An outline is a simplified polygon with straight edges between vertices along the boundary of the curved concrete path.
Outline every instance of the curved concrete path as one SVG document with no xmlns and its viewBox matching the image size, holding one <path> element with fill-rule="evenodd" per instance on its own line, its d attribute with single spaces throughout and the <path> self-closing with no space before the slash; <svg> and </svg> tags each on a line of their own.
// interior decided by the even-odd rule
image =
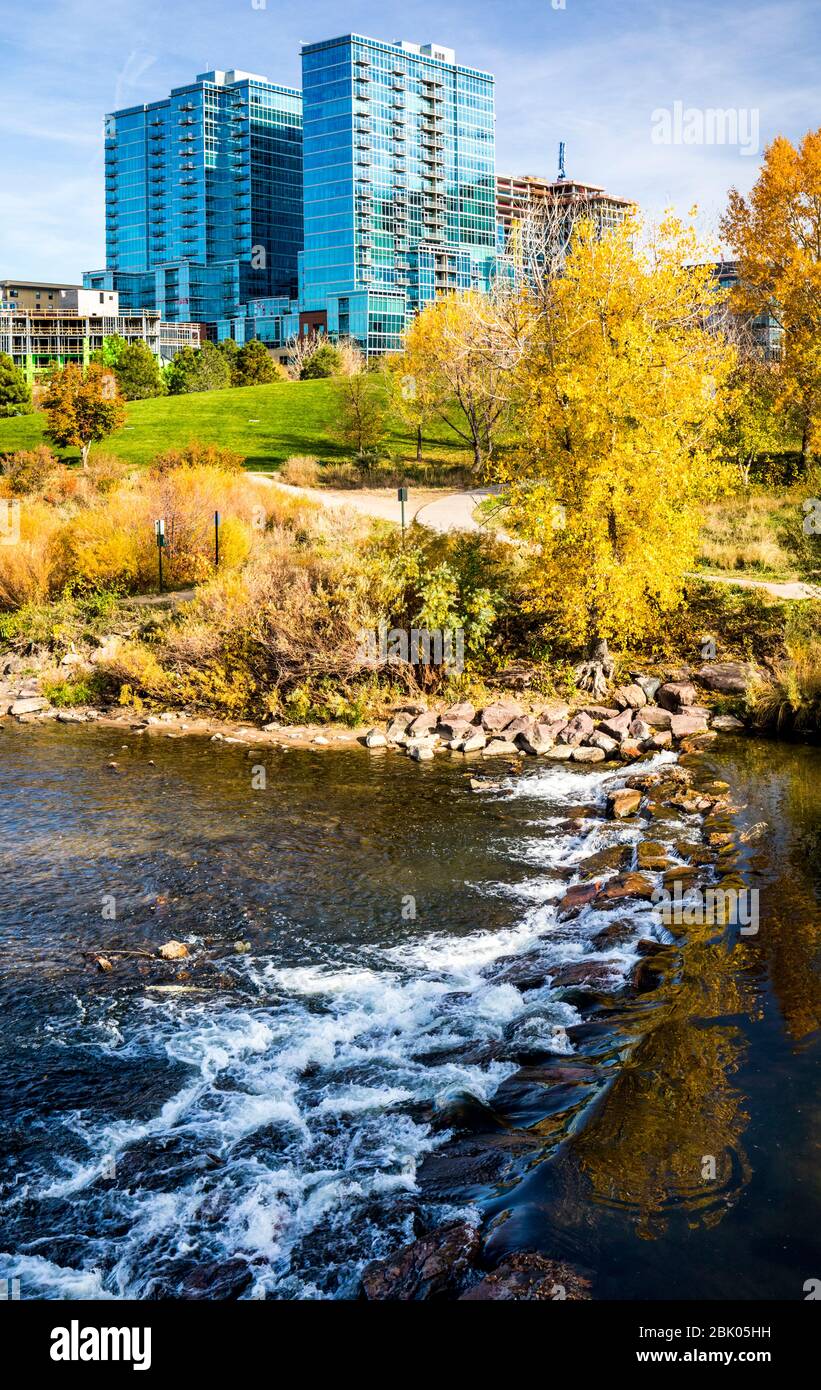
<svg viewBox="0 0 821 1390">
<path fill-rule="evenodd" d="M 475 532 L 485 529 L 474 515 L 477 507 L 487 497 L 499 495 L 501 488 L 477 488 L 472 490 L 442 494 L 440 490 L 424 489 L 411 489 L 406 511 L 406 521 L 414 520 L 442 534 L 455 530 Z M 396 523 L 400 523 L 400 506 L 394 490 L 370 490 L 318 489 L 299 487 L 281 482 L 277 477 L 266 474 L 252 473 L 253 477 L 280 488 L 288 493 L 300 495 L 328 506 L 347 506 L 359 514 Z M 821 586 L 798 581 L 779 582 L 732 576 L 692 573 L 686 577 L 746 588 L 761 589 L 776 598 L 787 600 L 821 599 Z M 496 531 L 497 538 L 508 539 L 503 532 Z"/>
</svg>

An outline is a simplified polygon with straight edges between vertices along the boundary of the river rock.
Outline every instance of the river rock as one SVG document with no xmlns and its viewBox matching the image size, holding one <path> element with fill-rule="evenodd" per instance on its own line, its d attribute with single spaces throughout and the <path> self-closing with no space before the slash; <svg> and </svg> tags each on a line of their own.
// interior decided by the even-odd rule
<svg viewBox="0 0 821 1390">
<path fill-rule="evenodd" d="M 635 935 L 636 924 L 626 919 L 617 919 L 597 932 L 591 939 L 597 950 L 613 949 L 624 946 Z"/>
<path fill-rule="evenodd" d="M 570 712 L 570 708 L 568 704 L 557 700 L 548 702 L 544 707 L 538 717 L 538 722 L 550 724 L 564 724 L 568 719 Z"/>
<path fill-rule="evenodd" d="M 658 678 L 640 674 L 632 673 L 632 681 L 641 688 L 645 695 L 647 703 L 654 701 L 661 682 Z"/>
<path fill-rule="evenodd" d="M 188 948 L 182 943 L 175 940 L 171 940 L 158 948 L 158 952 L 159 956 L 166 960 L 174 960 L 188 957 L 189 953 Z"/>
<path fill-rule="evenodd" d="M 648 703 L 646 693 L 639 684 L 630 684 L 625 686 L 618 687 L 614 692 L 613 701 L 620 710 L 641 708 Z"/>
<path fill-rule="evenodd" d="M 670 863 L 665 846 L 656 841 L 647 840 L 640 843 L 637 848 L 637 862 L 639 870 L 654 871 L 666 870 Z"/>
<path fill-rule="evenodd" d="M 480 751 L 484 749 L 487 741 L 486 736 L 483 730 L 478 729 L 473 733 L 469 735 L 464 739 L 460 741 L 460 751 L 467 753 Z"/>
<path fill-rule="evenodd" d="M 595 726 L 589 715 L 580 712 L 571 719 L 558 733 L 558 742 L 576 747 L 581 744 L 594 732 Z"/>
<path fill-rule="evenodd" d="M 517 735 L 517 742 L 520 748 L 530 755 L 539 756 L 544 754 L 554 747 L 554 739 L 550 731 L 551 726 L 541 723 L 535 723 L 529 731 Z"/>
<path fill-rule="evenodd" d="M 629 730 L 630 739 L 635 740 L 642 743 L 653 735 L 653 730 L 650 725 L 643 720 L 640 716 L 636 716 L 631 722 Z"/>
<path fill-rule="evenodd" d="M 592 991 L 610 991 L 614 984 L 614 972 L 612 963 L 599 960 L 584 960 L 569 962 L 549 970 L 553 988 L 563 988 L 583 986 Z"/>
<path fill-rule="evenodd" d="M 596 898 L 596 907 L 633 898 L 645 900 L 650 900 L 655 892 L 653 881 L 643 874 L 633 871 L 629 871 L 618 875 L 605 883 Z"/>
<path fill-rule="evenodd" d="M 367 733 L 364 740 L 366 748 L 381 748 L 386 747 L 388 741 L 385 735 L 379 730 L 374 728 Z"/>
<path fill-rule="evenodd" d="M 538 1254 L 521 1252 L 507 1257 L 499 1266 L 461 1296 L 460 1301 L 578 1301 L 590 1299 L 590 1284 L 566 1264 L 550 1260 Z"/>
<path fill-rule="evenodd" d="M 392 721 L 387 730 L 386 737 L 388 742 L 393 745 L 397 746 L 401 746 L 407 743 L 408 739 L 406 731 L 407 726 Z"/>
<path fill-rule="evenodd" d="M 633 710 L 628 708 L 614 718 L 602 721 L 600 726 L 600 730 L 620 743 L 629 736 L 629 730 L 633 717 Z"/>
<path fill-rule="evenodd" d="M 483 756 L 499 756 L 503 755 L 512 756 L 520 756 L 521 751 L 515 743 L 506 739 L 508 738 L 495 737 L 489 741 L 483 750 Z"/>
<path fill-rule="evenodd" d="M 557 905 L 556 914 L 558 920 L 565 920 L 576 915 L 585 906 L 593 902 L 600 891 L 602 885 L 598 880 L 591 883 L 572 885 Z"/>
<path fill-rule="evenodd" d="M 671 719 L 671 732 L 674 738 L 681 738 L 704 731 L 708 729 L 708 715 L 706 711 L 688 708 L 685 712 L 673 715 Z"/>
<path fill-rule="evenodd" d="M 409 746 L 409 754 L 412 759 L 418 762 L 432 760 L 434 757 L 434 749 L 432 745 L 428 743 L 417 742 Z"/>
<path fill-rule="evenodd" d="M 709 689 L 724 694 L 744 694 L 757 673 L 754 667 L 748 663 L 722 662 L 713 662 L 704 665 L 696 674 L 696 679 Z"/>
<path fill-rule="evenodd" d="M 635 813 L 639 808 L 642 799 L 640 790 L 625 787 L 607 793 L 606 805 L 608 817 L 615 819 L 622 819 Z"/>
<path fill-rule="evenodd" d="M 439 721 L 439 715 L 434 711 L 427 710 L 414 717 L 407 727 L 407 734 L 409 737 L 416 738 L 430 734 L 435 728 Z"/>
<path fill-rule="evenodd" d="M 654 730 L 669 731 L 672 717 L 671 712 L 654 705 L 646 705 L 641 712 L 641 719 Z"/>
<path fill-rule="evenodd" d="M 623 870 L 630 865 L 632 858 L 632 848 L 630 844 L 616 844 L 609 845 L 580 861 L 577 865 L 578 872 L 586 877 L 594 877 L 610 870 Z"/>
<path fill-rule="evenodd" d="M 514 719 L 505 727 L 504 732 L 505 738 L 512 741 L 520 735 L 528 736 L 535 727 L 535 721 L 528 716 L 523 715 Z"/>
<path fill-rule="evenodd" d="M 19 698 L 10 705 L 9 712 L 12 716 L 18 717 L 22 715 L 36 713 L 46 709 L 50 706 L 47 699 L 37 696 L 31 697 Z"/>
<path fill-rule="evenodd" d="M 572 756 L 573 750 L 572 746 L 568 744 L 558 744 L 551 747 L 544 752 L 545 758 L 549 761 L 557 761 L 557 762 L 569 760 Z"/>
<path fill-rule="evenodd" d="M 655 749 L 662 750 L 671 747 L 673 740 L 673 734 L 668 730 L 660 730 L 652 735 L 651 740 L 652 745 Z"/>
<path fill-rule="evenodd" d="M 588 740 L 589 746 L 594 749 L 599 748 L 608 758 L 613 756 L 617 753 L 619 746 L 618 741 L 614 739 L 599 729 L 591 735 Z"/>
<path fill-rule="evenodd" d="M 677 713 L 688 706 L 695 705 L 697 697 L 695 687 L 688 681 L 680 681 L 676 682 L 669 682 L 661 686 L 657 693 L 657 703 L 662 708 Z"/>
<path fill-rule="evenodd" d="M 745 726 L 743 722 L 735 717 L 730 715 L 718 715 L 713 717 L 712 722 L 712 728 L 720 732 L 739 732 L 744 730 Z"/>
<path fill-rule="evenodd" d="M 461 721 L 470 724 L 474 721 L 476 713 L 475 707 L 471 701 L 462 701 L 450 705 L 442 714 L 441 718 L 443 723 L 451 723 L 454 721 Z"/>
<path fill-rule="evenodd" d="M 371 1263 L 364 1269 L 361 1280 L 364 1297 L 371 1301 L 416 1301 L 459 1296 L 479 1257 L 480 1241 L 478 1229 L 465 1222 L 453 1222 L 402 1248 L 388 1259 Z"/>
<path fill-rule="evenodd" d="M 606 751 L 596 746 L 579 746 L 573 748 L 572 755 L 572 760 L 579 763 L 595 763 L 604 761 L 606 757 Z"/>
<path fill-rule="evenodd" d="M 491 733 L 501 732 L 515 719 L 524 714 L 524 710 L 518 703 L 511 701 L 498 701 L 489 705 L 482 711 L 481 720 L 481 727 Z"/>
<path fill-rule="evenodd" d="M 620 712 L 618 708 L 596 705 L 588 705 L 578 712 L 588 715 L 595 722 L 599 722 L 607 719 L 616 718 Z"/>
<path fill-rule="evenodd" d="M 463 740 L 475 733 L 475 726 L 468 721 L 461 719 L 449 719 L 445 721 L 440 721 L 435 731 L 443 741 L 449 742 Z"/>
</svg>

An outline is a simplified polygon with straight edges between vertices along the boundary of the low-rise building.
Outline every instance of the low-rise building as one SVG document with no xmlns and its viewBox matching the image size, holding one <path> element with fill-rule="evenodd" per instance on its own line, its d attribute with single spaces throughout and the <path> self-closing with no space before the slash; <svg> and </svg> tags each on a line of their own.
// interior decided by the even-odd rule
<svg viewBox="0 0 821 1390">
<path fill-rule="evenodd" d="M 29 382 L 34 382 L 40 374 L 55 366 L 75 362 L 85 368 L 106 337 L 117 335 L 129 342 L 144 341 L 161 363 L 169 362 L 180 348 L 187 346 L 199 347 L 205 335 L 200 323 L 167 322 L 155 311 L 120 312 L 117 291 L 90 290 L 81 286 L 41 284 L 37 282 L 0 280 L 0 351 L 9 355 L 24 372 Z"/>
</svg>

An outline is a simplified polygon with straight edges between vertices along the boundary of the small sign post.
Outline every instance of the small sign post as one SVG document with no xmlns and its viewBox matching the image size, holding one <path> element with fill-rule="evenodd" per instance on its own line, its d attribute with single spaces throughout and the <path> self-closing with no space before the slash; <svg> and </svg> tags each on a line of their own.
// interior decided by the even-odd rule
<svg viewBox="0 0 821 1390">
<path fill-rule="evenodd" d="M 401 511 L 401 522 L 403 537 L 404 539 L 405 527 L 405 504 L 408 499 L 408 487 L 400 487 L 398 490 L 398 499 L 400 503 Z"/>
<path fill-rule="evenodd" d="M 163 594 L 163 550 L 165 546 L 165 523 L 163 519 L 159 519 L 155 521 L 155 532 L 158 551 L 159 592 Z"/>
<path fill-rule="evenodd" d="M 220 559 L 219 536 L 220 520 L 221 520 L 219 511 L 215 511 L 214 515 L 215 537 L 215 568 L 219 568 Z"/>
</svg>

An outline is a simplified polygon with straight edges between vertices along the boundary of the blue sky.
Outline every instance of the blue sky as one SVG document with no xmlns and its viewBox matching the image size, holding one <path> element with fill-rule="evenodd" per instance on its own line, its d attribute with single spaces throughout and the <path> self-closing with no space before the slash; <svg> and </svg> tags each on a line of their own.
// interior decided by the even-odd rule
<svg viewBox="0 0 821 1390">
<path fill-rule="evenodd" d="M 157 98 L 209 67 L 242 68 L 299 86 L 299 44 L 354 31 L 389 40 L 436 41 L 456 48 L 458 61 L 494 72 L 497 80 L 497 164 L 502 172 L 555 174 L 559 139 L 566 140 L 568 173 L 637 200 L 652 217 L 671 204 L 684 212 L 697 201 L 706 231 L 715 225 L 731 183 L 746 190 L 755 179 L 759 158 L 728 144 L 654 144 L 654 111 L 719 109 L 757 112 L 760 149 L 779 131 L 795 139 L 821 121 L 817 56 L 821 50 L 821 7 L 816 0 L 537 0 L 309 0 L 301 5 L 278 0 L 39 0 L 36 5 L 0 0 L 0 40 L 4 93 L 0 114 L 0 275 L 75 281 L 84 269 L 103 265 L 102 117 L 106 111 Z"/>
</svg>

